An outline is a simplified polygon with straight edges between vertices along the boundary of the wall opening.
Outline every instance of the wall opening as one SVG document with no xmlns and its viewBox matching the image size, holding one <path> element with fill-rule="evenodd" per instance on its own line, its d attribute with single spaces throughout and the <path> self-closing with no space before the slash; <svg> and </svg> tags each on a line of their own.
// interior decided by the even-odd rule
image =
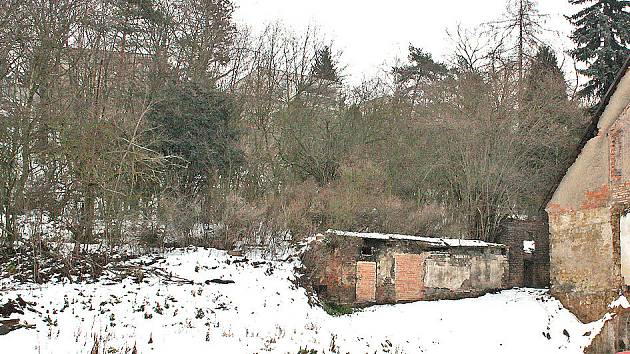
<svg viewBox="0 0 630 354">
<path fill-rule="evenodd" d="M 620 227 L 619 226 L 620 244 L 620 249 L 621 271 L 624 283 L 626 286 L 630 285 L 630 214 L 622 214 L 619 219 Z"/>
<path fill-rule="evenodd" d="M 524 260 L 523 271 L 523 283 L 524 287 L 534 287 L 533 265 L 533 261 L 531 260 Z"/>
</svg>

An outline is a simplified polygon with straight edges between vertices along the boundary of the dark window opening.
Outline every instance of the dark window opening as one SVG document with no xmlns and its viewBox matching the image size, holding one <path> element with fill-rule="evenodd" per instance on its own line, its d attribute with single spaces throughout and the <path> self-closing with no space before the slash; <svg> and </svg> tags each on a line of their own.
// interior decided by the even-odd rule
<svg viewBox="0 0 630 354">
<path fill-rule="evenodd" d="M 533 273 L 534 271 L 532 262 L 529 260 L 524 260 L 523 278 L 523 282 L 525 287 L 534 287 L 534 275 Z"/>
<path fill-rule="evenodd" d="M 371 256 L 373 255 L 373 251 L 372 247 L 367 246 L 363 246 L 361 250 L 361 255 L 366 256 Z"/>
</svg>

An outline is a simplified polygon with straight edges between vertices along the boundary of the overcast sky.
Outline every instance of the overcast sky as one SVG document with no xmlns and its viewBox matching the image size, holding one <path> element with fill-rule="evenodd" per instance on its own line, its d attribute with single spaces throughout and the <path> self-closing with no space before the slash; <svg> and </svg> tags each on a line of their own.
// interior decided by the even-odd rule
<svg viewBox="0 0 630 354">
<path fill-rule="evenodd" d="M 385 1 L 365 0 L 234 0 L 237 7 L 235 14 L 237 22 L 250 26 L 254 31 L 258 31 L 271 22 L 279 21 L 297 31 L 303 30 L 309 25 L 317 26 L 334 45 L 343 52 L 342 61 L 348 67 L 346 72 L 352 82 L 357 82 L 364 76 L 370 76 L 391 64 L 396 57 L 402 58 L 406 57 L 408 43 L 431 52 L 435 58 L 443 60 L 451 48 L 446 33 L 446 28 L 453 28 L 459 23 L 465 26 L 472 27 L 496 19 L 505 12 L 506 0 L 389 0 Z M 538 0 L 540 12 L 548 15 L 546 26 L 558 32 L 545 35 L 546 39 L 559 54 L 571 47 L 571 42 L 567 37 L 572 27 L 564 17 L 577 11 L 577 7 L 569 4 L 567 0 Z M 564 69 L 569 71 L 572 64 L 567 63 Z"/>
</svg>

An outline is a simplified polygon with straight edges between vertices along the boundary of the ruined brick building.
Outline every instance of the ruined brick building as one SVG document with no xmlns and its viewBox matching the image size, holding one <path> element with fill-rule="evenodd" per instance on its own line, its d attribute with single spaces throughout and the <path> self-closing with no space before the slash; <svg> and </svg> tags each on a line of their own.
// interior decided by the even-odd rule
<svg viewBox="0 0 630 354">
<path fill-rule="evenodd" d="M 503 245 L 474 240 L 443 239 L 392 234 L 362 233 L 329 231 L 315 242 L 312 254 L 320 258 L 312 261 L 314 272 L 311 276 L 315 283 L 320 297 L 334 302 L 351 305 L 362 305 L 376 303 L 391 303 L 421 300 L 450 299 L 478 296 L 488 292 L 508 287 L 508 275 L 507 248 Z"/>
<path fill-rule="evenodd" d="M 607 310 L 607 305 L 614 299 L 630 284 L 630 217 L 627 213 L 630 203 L 630 74 L 628 70 L 630 61 L 627 61 L 600 105 L 586 134 L 580 144 L 579 154 L 558 185 L 546 208 L 548 214 L 550 235 L 550 270 L 551 292 L 582 321 L 590 321 L 600 318 Z"/>
<path fill-rule="evenodd" d="M 544 288 L 549 286 L 549 237 L 548 224 L 545 218 L 539 217 L 537 218 L 530 217 L 526 218 L 510 218 L 502 223 L 502 231 L 496 241 L 508 247 L 509 277 L 508 283 L 510 287 L 521 287 Z"/>
</svg>

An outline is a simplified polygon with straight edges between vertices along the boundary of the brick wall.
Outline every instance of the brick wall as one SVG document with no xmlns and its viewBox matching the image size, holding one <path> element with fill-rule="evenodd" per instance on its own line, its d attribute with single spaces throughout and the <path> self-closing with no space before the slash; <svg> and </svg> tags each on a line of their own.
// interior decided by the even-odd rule
<svg viewBox="0 0 630 354">
<path fill-rule="evenodd" d="M 417 254 L 394 254 L 395 270 L 395 283 L 396 301 L 410 301 L 419 300 L 423 298 L 424 289 L 423 280 L 424 258 L 423 255 Z"/>
<path fill-rule="evenodd" d="M 531 262 L 532 282 L 531 286 L 541 288 L 549 286 L 549 234 L 548 223 L 544 220 L 521 220 L 509 219 L 503 223 L 503 231 L 499 238 L 499 242 L 509 247 L 508 261 L 509 263 L 509 286 L 514 287 L 521 287 L 525 286 L 524 263 L 526 259 Z M 523 241 L 530 240 L 535 242 L 535 251 L 531 254 L 526 254 L 523 249 Z"/>
<path fill-rule="evenodd" d="M 352 240 L 330 239 L 326 242 L 318 242 L 312 245 L 311 249 L 303 257 L 303 261 L 305 265 L 310 271 L 311 280 L 315 289 L 318 290 L 318 296 L 322 299 L 336 302 L 342 304 L 353 304 L 356 300 L 356 261 L 359 254 L 362 243 L 360 240 Z"/>
<path fill-rule="evenodd" d="M 400 241 L 364 240 L 357 238 L 349 238 L 338 240 L 332 238 L 311 247 L 308 253 L 316 255 L 316 261 L 305 262 L 306 267 L 317 267 L 312 279 L 320 299 L 350 305 L 364 305 L 372 303 L 391 303 L 429 299 L 451 299 L 482 295 L 489 291 L 505 288 L 507 269 L 507 262 L 504 248 L 466 247 L 456 247 L 450 248 L 411 241 Z M 432 276 L 427 278 L 427 262 L 428 258 L 433 261 Z M 372 246 L 373 254 L 364 254 L 361 250 L 366 245 Z M 427 287 L 427 279 L 432 285 Z M 454 278 L 462 281 L 453 282 Z"/>
<path fill-rule="evenodd" d="M 581 202 L 580 207 L 581 210 L 599 208 L 607 205 L 611 197 L 611 192 L 610 188 L 608 184 L 606 184 L 597 189 L 588 191 L 585 194 L 585 199 Z"/>
<path fill-rule="evenodd" d="M 623 135 L 620 130 L 612 130 L 609 134 L 609 173 L 609 177 L 611 181 L 620 181 L 622 174 L 622 163 L 623 157 L 621 156 L 622 152 L 623 142 Z"/>
<path fill-rule="evenodd" d="M 615 183 L 612 188 L 611 195 L 611 202 L 614 204 L 627 204 L 630 200 L 630 181 L 625 183 Z"/>
<path fill-rule="evenodd" d="M 356 283 L 356 303 L 368 303 L 375 302 L 376 286 L 376 262 L 357 261 L 356 266 L 356 274 L 357 278 Z"/>
</svg>

